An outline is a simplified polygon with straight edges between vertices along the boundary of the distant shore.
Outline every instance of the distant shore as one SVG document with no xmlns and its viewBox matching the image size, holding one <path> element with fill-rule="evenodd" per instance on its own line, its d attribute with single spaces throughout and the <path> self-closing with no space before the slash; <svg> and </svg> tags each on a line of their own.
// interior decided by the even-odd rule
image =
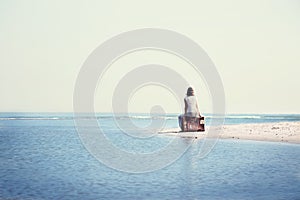
<svg viewBox="0 0 300 200">
<path fill-rule="evenodd" d="M 160 132 L 158 134 L 174 136 L 195 138 L 199 139 L 208 138 L 215 138 L 217 137 L 223 139 L 235 139 L 250 140 L 263 141 L 280 142 L 295 143 L 300 144 L 300 121 L 298 122 L 288 122 L 266 123 L 248 124 L 226 125 L 222 125 L 222 130 L 219 135 L 214 135 L 214 131 L 212 134 L 208 134 L 210 127 L 207 127 L 205 132 L 179 132 L 180 130 L 179 128 L 167 129 Z"/>
</svg>

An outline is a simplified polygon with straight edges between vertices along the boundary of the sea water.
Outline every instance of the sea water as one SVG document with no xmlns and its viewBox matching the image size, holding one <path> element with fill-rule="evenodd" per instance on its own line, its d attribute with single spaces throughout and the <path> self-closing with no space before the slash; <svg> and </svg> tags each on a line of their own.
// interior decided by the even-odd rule
<svg viewBox="0 0 300 200">
<path fill-rule="evenodd" d="M 189 145 L 188 150 L 179 158 L 169 165 L 159 170 L 146 173 L 130 173 L 118 171 L 105 165 L 92 156 L 82 143 L 76 130 L 73 115 L 69 113 L 0 113 L 0 199 L 300 199 L 300 145 L 280 143 L 233 140 L 218 140 L 211 152 L 203 158 L 198 158 L 199 150 L 204 141 L 185 138 L 178 138 L 179 145 Z M 116 126 L 114 117 L 110 114 L 97 114 L 97 119 L 107 137 L 119 148 L 134 152 L 150 153 L 167 145 L 173 137 L 156 136 L 149 139 L 135 139 L 125 136 Z M 225 120 L 225 124 L 256 123 L 263 123 L 285 121 L 300 121 L 300 115 L 228 115 Z M 130 117 L 136 125 L 145 126 L 154 118 L 146 115 L 135 114 Z M 165 116 L 167 127 L 177 127 L 177 115 Z M 120 121 L 128 116 L 117 116 Z M 205 115 L 208 124 L 210 115 Z"/>
</svg>

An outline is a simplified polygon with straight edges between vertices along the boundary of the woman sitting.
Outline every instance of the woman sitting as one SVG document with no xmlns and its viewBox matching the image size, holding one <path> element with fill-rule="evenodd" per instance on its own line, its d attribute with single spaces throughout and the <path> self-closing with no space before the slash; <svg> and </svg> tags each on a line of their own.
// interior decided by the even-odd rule
<svg viewBox="0 0 300 200">
<path fill-rule="evenodd" d="M 194 91 L 192 87 L 189 87 L 187 91 L 187 95 L 184 99 L 185 105 L 185 116 L 193 117 L 197 117 L 201 115 L 200 114 L 198 107 L 197 99 L 194 94 Z"/>
<path fill-rule="evenodd" d="M 187 91 L 187 95 L 184 99 L 185 107 L 185 111 L 184 115 L 180 115 L 179 118 L 179 125 L 182 130 L 185 130 L 183 126 L 184 126 L 183 119 L 186 118 L 199 118 L 201 117 L 198 106 L 197 99 L 194 94 L 194 91 L 192 87 L 189 87 Z"/>
</svg>

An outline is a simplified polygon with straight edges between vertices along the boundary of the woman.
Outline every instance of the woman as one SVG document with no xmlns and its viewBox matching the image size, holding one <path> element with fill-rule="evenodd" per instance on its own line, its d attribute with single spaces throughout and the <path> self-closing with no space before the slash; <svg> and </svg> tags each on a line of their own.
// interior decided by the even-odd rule
<svg viewBox="0 0 300 200">
<path fill-rule="evenodd" d="M 194 91 L 192 87 L 189 87 L 187 91 L 187 95 L 184 99 L 185 105 L 185 116 L 194 117 L 200 116 L 197 100 L 195 96 L 194 95 Z"/>
<path fill-rule="evenodd" d="M 182 130 L 184 130 L 183 127 L 183 118 L 184 116 L 191 117 L 200 117 L 200 114 L 198 106 L 197 99 L 194 95 L 194 91 L 192 87 L 189 87 L 187 91 L 187 95 L 184 99 L 185 105 L 185 111 L 184 115 L 180 115 L 179 118 L 179 125 Z"/>
</svg>

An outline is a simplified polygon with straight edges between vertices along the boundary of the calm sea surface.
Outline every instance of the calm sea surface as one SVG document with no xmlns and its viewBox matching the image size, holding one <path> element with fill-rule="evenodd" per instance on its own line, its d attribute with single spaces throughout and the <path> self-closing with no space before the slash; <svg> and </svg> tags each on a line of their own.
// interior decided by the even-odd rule
<svg viewBox="0 0 300 200">
<path fill-rule="evenodd" d="M 0 199 L 300 199 L 300 145 L 279 143 L 229 140 L 219 140 L 209 154 L 202 159 L 197 156 L 203 141 L 184 138 L 178 138 L 178 145 L 189 145 L 190 147 L 182 156 L 169 166 L 153 172 L 137 174 L 117 171 L 106 166 L 100 162 L 89 153 L 83 145 L 74 126 L 73 114 L 67 113 L 0 113 Z M 127 137 L 119 130 L 110 114 L 98 114 L 97 118 L 107 137 L 119 148 L 134 152 L 150 153 L 167 145 L 174 138 L 161 136 L 148 139 L 134 139 Z M 300 115 L 228 115 L 225 124 L 256 123 L 287 121 L 300 121 Z M 144 126 L 148 124 L 151 118 L 146 115 L 132 115 L 132 119 L 136 125 Z M 166 127 L 177 127 L 177 115 L 167 115 Z M 210 119 L 208 114 L 205 121 L 209 124 Z M 118 116 L 122 121 L 122 116 Z"/>
</svg>

